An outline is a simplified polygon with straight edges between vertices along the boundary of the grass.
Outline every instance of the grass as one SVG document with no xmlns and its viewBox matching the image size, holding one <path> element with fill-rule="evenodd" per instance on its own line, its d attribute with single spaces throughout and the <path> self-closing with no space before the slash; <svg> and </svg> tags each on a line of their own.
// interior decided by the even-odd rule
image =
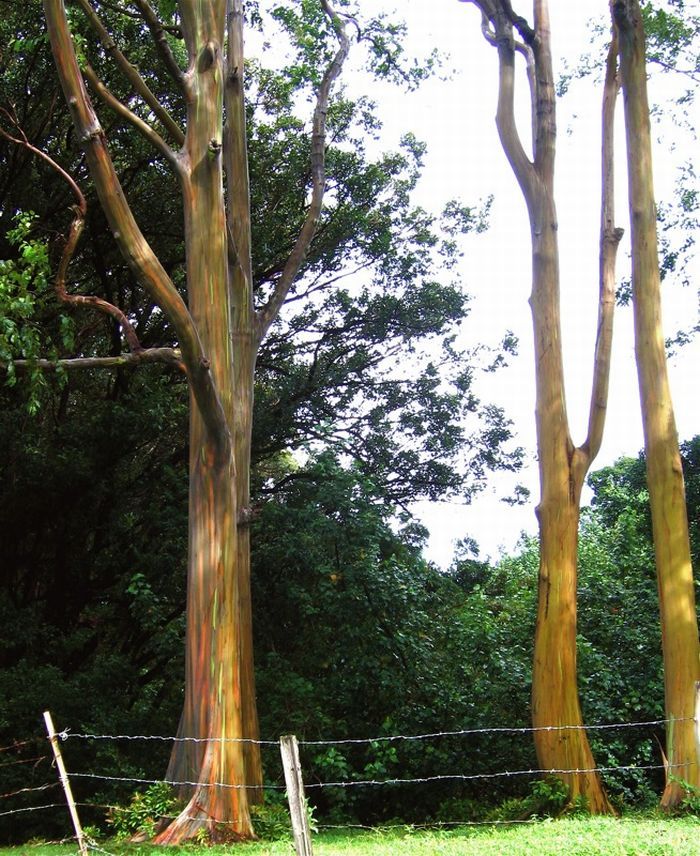
<svg viewBox="0 0 700 856">
<path fill-rule="evenodd" d="M 623 819 L 576 817 L 514 825 L 461 827 L 449 830 L 414 830 L 409 827 L 399 829 L 363 831 L 347 829 L 324 832 L 314 837 L 314 856 L 458 856 L 562 856 L 700 856 L 700 817 L 688 816 L 683 818 L 629 817 Z M 293 856 L 294 850 L 290 840 L 212 847 L 189 845 L 176 850 L 183 856 L 223 856 L 228 853 L 243 856 Z M 0 848 L 0 856 L 73 856 L 77 851 L 76 845 L 56 845 L 31 843 L 11 848 Z M 130 845 L 112 840 L 101 842 L 95 856 L 163 856 L 164 849 L 146 845 Z"/>
</svg>

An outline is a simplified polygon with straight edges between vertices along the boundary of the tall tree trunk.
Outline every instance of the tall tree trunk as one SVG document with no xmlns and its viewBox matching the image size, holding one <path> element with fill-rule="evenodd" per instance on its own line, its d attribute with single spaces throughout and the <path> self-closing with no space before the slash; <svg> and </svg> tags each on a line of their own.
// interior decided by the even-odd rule
<svg viewBox="0 0 700 856">
<path fill-rule="evenodd" d="M 234 454 L 238 478 L 236 483 L 238 511 L 237 524 L 237 559 L 241 596 L 240 626 L 241 640 L 242 721 L 243 735 L 246 739 L 244 747 L 246 782 L 249 786 L 248 798 L 251 803 L 260 803 L 263 799 L 263 772 L 259 741 L 259 726 L 257 710 L 254 664 L 252 613 L 250 524 L 252 515 L 250 504 L 250 478 L 254 373 L 256 352 L 253 333 L 235 331 L 234 336 L 234 346 L 236 374 L 236 419 L 234 431 Z"/>
<path fill-rule="evenodd" d="M 700 678 L 700 649 L 683 475 L 668 376 L 662 323 L 649 109 L 647 96 L 644 29 L 638 0 L 616 0 L 612 5 L 613 19 L 618 31 L 625 113 L 632 250 L 632 278 L 636 358 L 640 393 L 660 606 L 664 668 L 666 717 L 670 722 L 667 743 L 667 755 L 671 766 L 661 803 L 665 809 L 677 805 L 686 792 L 683 782 L 700 788 L 700 764 L 694 738 L 694 685 Z"/>
<path fill-rule="evenodd" d="M 188 736 L 198 736 L 200 741 L 178 743 L 185 751 L 173 756 L 168 774 L 176 780 L 197 783 L 188 789 L 189 800 L 183 811 L 154 841 L 159 844 L 178 844 L 206 828 L 211 840 L 245 839 L 253 836 L 249 815 L 242 742 L 240 658 L 235 653 L 240 650 L 239 618 L 240 594 L 236 564 L 237 558 L 235 472 L 231 454 L 225 458 L 211 454 L 210 443 L 195 407 L 191 410 L 190 497 L 189 552 L 185 703 L 183 718 L 187 723 Z"/>
<path fill-rule="evenodd" d="M 211 839 L 253 836 L 248 807 L 243 735 L 241 668 L 241 583 L 238 536 L 238 475 L 234 452 L 236 412 L 231 296 L 223 178 L 224 16 L 212 3 L 209 12 L 183 4 L 183 24 L 190 60 L 187 132 L 182 157 L 186 165 L 183 185 L 189 309 L 210 360 L 210 369 L 218 388 L 226 420 L 229 441 L 223 454 L 213 454 L 211 433 L 202 424 L 197 408 L 192 408 L 190 424 L 190 482 L 188 584 L 185 699 L 181 737 L 207 738 L 204 744 L 188 742 L 185 754 L 174 753 L 171 772 L 197 783 L 182 814 L 156 838 L 156 843 L 178 843 L 206 827 Z"/>
<path fill-rule="evenodd" d="M 227 44 L 225 102 L 227 118 L 224 153 L 228 195 L 229 261 L 233 323 L 234 392 L 235 396 L 233 433 L 235 462 L 237 471 L 238 533 L 238 564 L 241 592 L 241 662 L 243 735 L 248 739 L 244 746 L 246 781 L 251 787 L 248 793 L 250 802 L 260 803 L 263 798 L 263 772 L 259 743 L 259 725 L 257 712 L 253 646 L 250 533 L 251 518 L 250 477 L 255 365 L 259 343 L 259 328 L 253 302 L 253 281 L 251 247 L 251 220 L 244 82 L 244 16 L 242 0 L 228 0 L 227 15 Z"/>
<path fill-rule="evenodd" d="M 536 419 L 541 495 L 537 511 L 540 535 L 540 562 L 532 696 L 535 744 L 540 767 L 556 772 L 568 787 L 571 800 L 582 795 L 593 813 L 613 813 L 599 777 L 583 724 L 577 686 L 576 624 L 579 503 L 584 478 L 600 446 L 606 410 L 614 299 L 614 258 L 621 234 L 613 225 L 612 174 L 612 119 L 617 88 L 615 60 L 608 59 L 603 110 L 603 190 L 601 216 L 599 318 L 587 441 L 578 449 L 572 444 L 566 409 L 561 336 L 557 223 L 554 193 L 556 122 L 548 6 L 545 0 L 534 1 L 534 28 L 514 13 L 509 0 L 472 0 L 482 11 L 482 30 L 487 40 L 499 50 L 499 84 L 497 126 L 503 148 L 523 193 L 529 215 L 532 251 L 532 290 L 530 299 L 535 343 Z M 525 152 L 514 119 L 515 52 L 525 56 L 530 86 L 533 148 L 532 160 Z"/>
<path fill-rule="evenodd" d="M 536 378 L 536 422 L 541 492 L 537 513 L 540 537 L 540 560 L 538 588 L 538 606 L 533 663 L 532 714 L 537 758 L 542 769 L 590 771 L 597 767 L 585 732 L 577 688 L 577 587 L 579 511 L 581 490 L 591 459 L 585 451 L 575 448 L 570 438 L 565 399 L 560 324 L 557 225 L 553 199 L 544 190 L 532 221 L 533 281 L 531 304 L 535 342 Z M 592 813 L 612 813 L 598 774 L 589 772 L 558 773 L 568 787 L 570 799 L 584 796 Z M 573 726 L 570 730 L 555 730 L 562 726 Z"/>
</svg>

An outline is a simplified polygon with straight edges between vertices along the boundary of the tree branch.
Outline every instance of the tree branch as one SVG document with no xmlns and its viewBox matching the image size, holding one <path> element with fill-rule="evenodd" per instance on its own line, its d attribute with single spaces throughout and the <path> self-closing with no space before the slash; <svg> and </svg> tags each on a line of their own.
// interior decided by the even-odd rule
<svg viewBox="0 0 700 856">
<path fill-rule="evenodd" d="M 47 154 L 30 143 L 14 116 L 6 109 L 0 107 L 0 112 L 12 122 L 20 134 L 20 138 L 13 137 L 0 127 L 0 135 L 13 142 L 24 147 L 31 152 L 42 159 L 67 182 L 76 199 L 76 203 L 73 208 L 74 215 L 62 253 L 54 285 L 57 296 L 64 303 L 74 306 L 88 306 L 111 316 L 121 327 L 128 345 L 132 352 L 137 352 L 142 350 L 137 334 L 129 320 L 120 308 L 96 296 L 78 295 L 69 294 L 66 288 L 66 279 L 69 266 L 83 230 L 87 209 L 87 202 L 82 192 L 72 176 Z"/>
<path fill-rule="evenodd" d="M 123 118 L 130 124 L 150 143 L 159 151 L 173 167 L 178 175 L 181 173 L 181 167 L 176 154 L 153 128 L 118 99 L 99 78 L 94 69 L 89 63 L 85 63 L 83 69 L 86 78 L 105 104 L 117 114 Z"/>
<path fill-rule="evenodd" d="M 132 11 L 121 6 L 116 3 L 107 2 L 107 0 L 98 0 L 100 6 L 116 12 L 126 17 L 139 20 L 143 20 L 143 16 L 137 12 Z M 177 38 L 182 38 L 182 32 L 179 26 L 173 26 L 161 25 L 164 31 Z"/>
<path fill-rule="evenodd" d="M 292 251 L 267 303 L 258 314 L 258 342 L 262 339 L 278 314 L 290 288 L 300 269 L 316 230 L 320 216 L 325 188 L 325 153 L 326 121 L 329 98 L 332 85 L 337 78 L 348 55 L 350 43 L 342 20 L 332 8 L 327 0 L 320 0 L 325 13 L 331 21 L 340 45 L 335 57 L 326 71 L 319 88 L 313 119 L 311 163 L 312 171 L 312 197 L 305 221 Z"/>
<path fill-rule="evenodd" d="M 531 46 L 525 43 L 516 40 L 514 46 L 516 51 L 520 53 L 524 57 L 526 65 L 526 73 L 529 85 L 531 106 L 531 126 L 532 146 L 533 154 L 535 150 L 537 137 L 537 90 L 536 61 L 534 52 Z"/>
<path fill-rule="evenodd" d="M 535 194 L 537 176 L 533 167 L 533 163 L 528 157 L 523 147 L 517 128 L 514 112 L 515 50 L 512 33 L 498 33 L 499 82 L 496 124 L 503 149 L 530 208 Z M 532 112 L 536 116 L 536 106 L 532 105 Z"/>
<path fill-rule="evenodd" d="M 536 113 L 537 117 L 534 158 L 535 172 L 549 188 L 554 186 L 554 172 L 556 129 L 556 101 L 551 51 L 550 22 L 548 4 L 548 0 L 534 0 L 534 22 L 536 37 L 534 45 L 536 66 Z"/>
<path fill-rule="evenodd" d="M 184 145 L 184 133 L 170 115 L 150 89 L 136 68 L 119 49 L 111 35 L 106 28 L 88 0 L 77 0 L 106 50 L 112 57 L 135 91 L 153 111 L 175 142 L 179 145 Z"/>
<path fill-rule="evenodd" d="M 536 31 L 531 28 L 523 16 L 516 15 L 512 7 L 511 0 L 502 0 L 502 5 L 505 13 L 509 20 L 515 27 L 526 45 L 533 48 L 536 42 Z"/>
<path fill-rule="evenodd" d="M 112 369 L 130 365 L 137 365 L 145 363 L 162 363 L 172 365 L 185 373 L 185 367 L 181 359 L 181 354 L 178 349 L 166 348 L 153 348 L 151 349 L 143 349 L 137 352 L 105 357 L 82 357 L 54 360 L 43 359 L 33 360 L 22 359 L 13 361 L 13 367 L 20 369 L 27 369 L 36 368 L 47 371 L 54 370 L 60 368 L 68 370 L 79 369 L 102 368 Z M 7 364 L 0 364 L 0 369 L 7 370 Z"/>
<path fill-rule="evenodd" d="M 503 149 L 524 195 L 527 205 L 531 210 L 537 183 L 537 178 L 533 163 L 528 157 L 523 147 L 516 125 L 514 112 L 515 50 L 524 53 L 528 67 L 530 58 L 534 58 L 533 51 L 527 45 L 535 43 L 534 34 L 530 38 L 529 29 L 523 20 L 520 25 L 526 34 L 525 45 L 516 42 L 513 33 L 514 20 L 517 19 L 508 0 L 461 0 L 476 5 L 482 14 L 481 29 L 485 39 L 497 48 L 499 63 L 499 82 L 496 124 Z M 536 81 L 533 87 L 534 69 L 527 68 L 530 85 L 531 108 L 533 119 L 533 141 L 536 133 Z"/>
<path fill-rule="evenodd" d="M 172 30 L 165 27 L 157 16 L 148 0 L 133 0 L 141 12 L 143 18 L 152 34 L 156 47 L 167 69 L 182 93 L 186 95 L 189 89 L 185 75 L 174 56 L 166 37 L 166 32 L 172 32 Z"/>
<path fill-rule="evenodd" d="M 617 39 L 613 35 L 607 57 L 602 112 L 602 193 L 601 202 L 598 329 L 595 350 L 593 379 L 587 437 L 581 449 L 586 454 L 588 466 L 597 455 L 601 445 L 606 414 L 608 394 L 615 299 L 615 265 L 618 246 L 624 231 L 614 225 L 614 118 L 616 102 L 620 86 L 617 64 Z"/>
</svg>

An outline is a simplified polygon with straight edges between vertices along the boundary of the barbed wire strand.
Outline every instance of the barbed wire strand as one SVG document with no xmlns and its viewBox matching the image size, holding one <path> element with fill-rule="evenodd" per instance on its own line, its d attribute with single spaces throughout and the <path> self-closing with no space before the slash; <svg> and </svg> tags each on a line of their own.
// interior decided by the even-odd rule
<svg viewBox="0 0 700 856">
<path fill-rule="evenodd" d="M 66 808 L 66 803 L 56 803 L 39 806 L 26 807 L 0 812 L 0 817 L 41 810 L 53 808 Z"/>
<path fill-rule="evenodd" d="M 183 820 L 201 820 L 217 824 L 236 826 L 246 823 L 246 821 L 234 820 L 218 820 L 212 817 L 203 818 L 191 816 L 190 815 L 182 817 L 179 813 L 177 817 Z M 82 807 L 86 807 L 107 810 L 121 809 L 123 806 L 82 802 L 77 802 L 75 806 Z"/>
<path fill-rule="evenodd" d="M 167 784 L 176 787 L 182 786 L 212 788 L 236 789 L 240 790 L 245 789 L 285 790 L 285 786 L 280 784 L 266 784 L 262 785 L 254 784 L 236 784 L 216 782 L 210 783 L 191 781 L 176 781 L 164 779 L 151 779 L 131 777 L 123 777 L 107 776 L 93 773 L 81 772 L 71 772 L 68 774 L 70 779 L 77 778 L 87 778 L 105 781 L 137 783 L 138 784 Z"/>
<path fill-rule="evenodd" d="M 627 765 L 603 767 L 568 769 L 558 768 L 548 768 L 468 774 L 440 774 L 426 777 L 358 780 L 350 780 L 335 782 L 315 782 L 305 783 L 305 789 L 316 789 L 333 787 L 344 788 L 363 786 L 373 786 L 414 784 L 438 781 L 468 781 L 530 775 L 556 775 L 602 773 L 621 771 L 633 771 L 666 769 L 686 766 L 683 764 Z M 104 781 L 126 782 L 141 784 L 168 784 L 176 787 L 181 786 L 234 789 L 257 789 L 261 787 L 266 790 L 286 790 L 285 786 L 280 784 L 253 785 L 249 784 L 209 783 L 128 777 L 107 776 L 94 773 L 72 772 L 69 778 L 86 778 Z"/>
<path fill-rule="evenodd" d="M 36 737 L 35 739 L 22 741 L 5 747 L 0 747 L 0 754 L 9 751 L 16 750 L 25 746 L 30 745 L 36 742 Z"/>
<path fill-rule="evenodd" d="M 109 735 L 85 733 L 74 733 L 66 729 L 55 735 L 63 741 L 74 738 L 88 740 L 99 740 L 156 741 L 181 743 L 239 743 L 261 745 L 279 745 L 279 740 L 258 740 L 251 738 L 228 738 L 208 737 L 204 738 L 188 737 L 176 737 L 156 735 Z"/>
<path fill-rule="evenodd" d="M 57 781 L 52 783 L 48 783 L 41 786 L 21 788 L 21 789 L 5 794 L 0 794 L 0 799 L 8 798 L 25 793 L 43 791 L 57 786 L 61 783 Z"/>
<path fill-rule="evenodd" d="M 32 758 L 0 763 L 0 768 L 4 768 L 10 766 L 26 764 L 36 762 L 37 764 L 42 761 L 47 760 L 48 756 L 45 755 Z"/>
<path fill-rule="evenodd" d="M 687 766 L 679 763 L 673 765 L 636 765 L 574 769 L 534 769 L 473 774 L 441 774 L 433 776 L 410 778 L 398 778 L 382 780 L 363 780 L 338 782 L 304 783 L 305 790 L 314 788 L 319 789 L 331 787 L 346 788 L 360 786 L 372 786 L 414 784 L 438 781 L 466 781 L 501 778 L 530 775 L 552 775 L 600 773 L 620 771 L 666 769 L 673 767 Z"/>
<path fill-rule="evenodd" d="M 387 824 L 381 824 L 374 826 L 363 824 L 316 824 L 317 830 L 339 829 L 361 829 L 380 833 L 385 830 L 404 829 L 408 831 L 415 830 L 439 830 L 445 827 L 480 826 L 490 826 L 524 824 L 535 824 L 544 822 L 542 818 L 528 818 L 523 819 L 488 820 L 480 821 L 440 821 L 417 823 Z"/>
<path fill-rule="evenodd" d="M 368 744 L 395 741 L 413 741 L 491 733 L 498 734 L 510 733 L 515 734 L 562 731 L 587 731 L 649 727 L 669 724 L 671 720 L 665 719 L 586 725 L 562 725 L 527 727 L 484 727 L 408 735 L 386 735 L 369 738 L 342 738 L 330 740 L 298 740 L 299 746 L 313 746 L 355 744 Z M 258 740 L 253 738 L 183 737 L 156 735 L 116 735 L 85 733 L 73 733 L 67 728 L 56 735 L 63 741 L 71 739 L 96 740 L 111 740 L 207 743 L 228 742 L 275 746 L 279 745 L 279 740 Z M 674 718 L 673 723 L 693 721 L 695 717 Z"/>
<path fill-rule="evenodd" d="M 402 735 L 384 736 L 372 738 L 349 738 L 334 740 L 298 740 L 299 746 L 313 746 L 355 744 L 366 744 L 395 741 L 416 741 L 446 737 L 465 736 L 477 734 L 497 733 L 501 734 L 506 733 L 518 734 L 542 732 L 567 731 L 587 731 L 641 727 L 649 727 L 670 723 L 667 719 L 649 721 L 592 725 L 571 725 L 527 727 L 505 727 L 479 728 L 437 732 L 413 735 Z M 674 723 L 693 720 L 693 717 L 673 719 Z"/>
<path fill-rule="evenodd" d="M 462 820 L 458 821 L 440 821 L 416 823 L 384 824 L 373 826 L 355 823 L 341 824 L 318 824 L 317 829 L 363 829 L 380 832 L 384 830 L 395 829 L 439 829 L 444 827 L 473 826 L 491 826 L 507 824 L 530 824 L 541 822 L 540 818 L 523 819 L 471 821 Z M 75 806 L 105 810 L 112 810 L 122 808 L 118 805 L 83 802 L 77 802 Z M 214 818 L 207 818 L 207 821 L 217 825 L 226 825 L 239 826 L 244 821 L 220 820 Z M 200 820 L 201 818 L 186 815 L 182 820 Z M 42 842 L 45 843 L 62 843 L 60 842 Z M 63 839 L 67 841 L 72 839 Z"/>
</svg>

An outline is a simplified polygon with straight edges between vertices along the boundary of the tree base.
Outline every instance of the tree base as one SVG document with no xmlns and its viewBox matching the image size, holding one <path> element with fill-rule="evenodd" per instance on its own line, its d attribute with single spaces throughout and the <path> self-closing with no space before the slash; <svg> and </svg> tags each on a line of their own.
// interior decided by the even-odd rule
<svg viewBox="0 0 700 856">
<path fill-rule="evenodd" d="M 194 840 L 209 844 L 229 844 L 257 840 L 252 825 L 248 817 L 228 820 L 220 820 L 194 797 L 182 812 L 154 836 L 153 843 L 157 845 L 177 845 Z"/>
</svg>

